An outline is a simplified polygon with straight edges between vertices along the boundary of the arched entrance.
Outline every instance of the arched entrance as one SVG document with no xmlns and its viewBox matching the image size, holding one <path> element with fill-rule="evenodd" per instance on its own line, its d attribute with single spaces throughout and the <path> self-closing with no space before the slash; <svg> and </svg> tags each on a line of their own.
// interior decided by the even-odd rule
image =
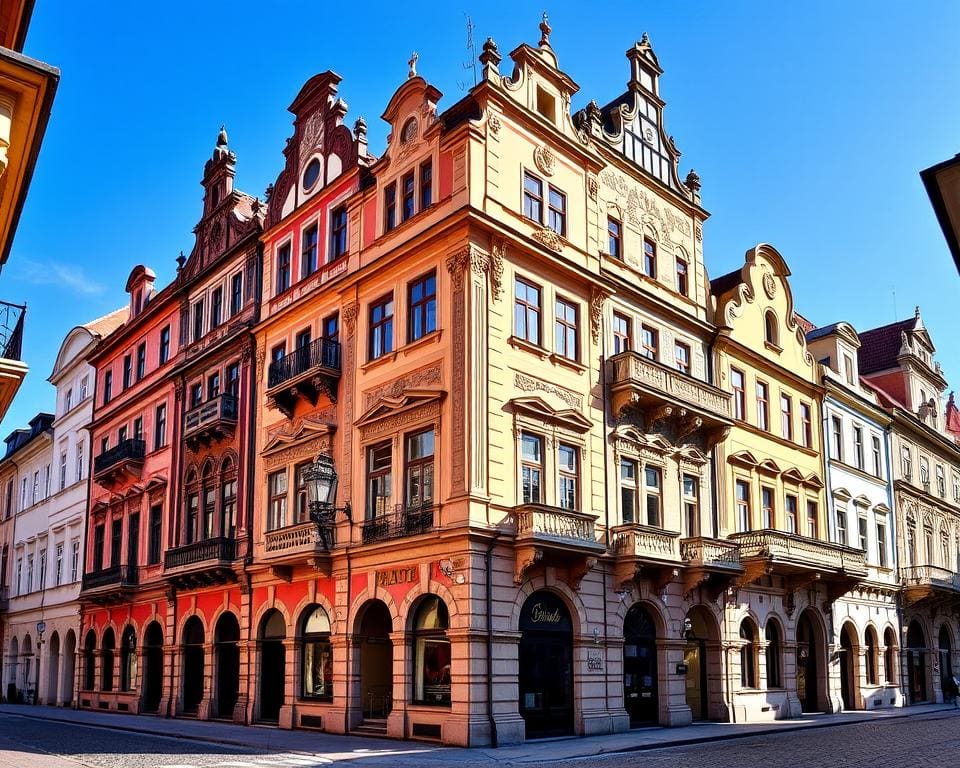
<svg viewBox="0 0 960 768">
<path fill-rule="evenodd" d="M 144 712 L 158 712 L 162 695 L 163 663 L 163 636 L 162 629 L 159 623 L 154 621 L 147 627 L 144 638 L 143 704 Z"/>
<path fill-rule="evenodd" d="M 362 711 L 364 720 L 383 720 L 392 710 L 393 661 L 393 646 L 389 636 L 392 630 L 392 618 L 386 605 L 381 600 L 371 600 L 364 606 L 358 619 L 360 638 L 360 690 Z"/>
<path fill-rule="evenodd" d="M 134 691 L 137 681 L 137 665 L 136 634 L 133 626 L 129 625 L 123 631 L 120 650 L 120 690 L 126 692 Z"/>
<path fill-rule="evenodd" d="M 822 712 L 820 680 L 821 669 L 820 652 L 824 645 L 821 641 L 821 633 L 808 608 L 800 616 L 797 626 L 797 647 L 796 670 L 797 694 L 803 712 Z"/>
<path fill-rule="evenodd" d="M 635 603 L 628 612 L 624 620 L 624 657 L 623 661 L 624 705 L 630 717 L 630 722 L 632 726 L 659 722 L 658 691 L 658 671 L 656 640 L 656 626 L 650 613 L 641 603 Z"/>
<path fill-rule="evenodd" d="M 850 624 L 846 623 L 842 627 L 840 635 L 840 645 L 841 649 L 840 658 L 841 695 L 843 710 L 856 710 L 856 677 L 857 673 L 856 644 L 852 635 L 853 630 Z"/>
<path fill-rule="evenodd" d="M 946 625 L 941 625 L 938 638 L 938 642 L 942 690 L 947 690 L 947 680 L 953 677 L 954 674 L 952 660 L 952 643 L 950 633 Z"/>
<path fill-rule="evenodd" d="M 54 706 L 57 704 L 59 689 L 60 671 L 60 659 L 61 653 L 59 633 L 53 632 L 48 643 L 47 681 L 46 688 L 44 695 L 44 702 L 49 705 Z"/>
<path fill-rule="evenodd" d="M 116 642 L 115 634 L 112 628 L 107 628 L 103 635 L 101 643 L 101 690 L 105 692 L 111 692 L 114 688 L 114 661 Z"/>
<path fill-rule="evenodd" d="M 19 642 L 16 637 L 12 637 L 10 641 L 10 646 L 7 665 L 8 672 L 7 677 L 6 695 L 8 703 L 13 703 L 17 702 L 18 678 L 17 672 L 19 663 Z"/>
<path fill-rule="evenodd" d="M 90 629 L 87 634 L 84 643 L 84 665 L 83 688 L 85 690 L 91 691 L 95 689 L 95 677 L 96 673 L 95 664 L 95 659 L 96 637 L 94 630 Z"/>
<path fill-rule="evenodd" d="M 203 624 L 200 618 L 196 616 L 191 616 L 184 625 L 182 653 L 183 663 L 183 680 L 182 684 L 183 696 L 182 710 L 185 715 L 197 715 L 204 692 L 204 650 L 203 646 L 205 638 Z"/>
<path fill-rule="evenodd" d="M 25 701 L 28 703 L 33 703 L 35 699 L 36 693 L 34 674 L 35 673 L 32 642 L 31 635 L 25 635 L 21 645 L 21 661 L 20 666 L 22 677 L 21 684 L 21 688 L 24 692 Z"/>
<path fill-rule="evenodd" d="M 215 716 L 219 718 L 232 719 L 238 695 L 240 660 L 238 644 L 240 637 L 240 627 L 235 615 L 229 612 L 221 615 L 216 624 L 215 631 L 216 709 Z"/>
<path fill-rule="evenodd" d="M 908 626 L 906 656 L 908 680 L 908 692 L 911 705 L 929 700 L 926 682 L 927 652 L 927 644 L 922 628 L 915 619 Z"/>
<path fill-rule="evenodd" d="M 285 688 L 285 652 L 284 641 L 286 633 L 285 617 L 277 610 L 272 608 L 264 617 L 261 623 L 259 637 L 260 664 L 259 665 L 260 677 L 259 681 L 260 703 L 259 720 L 277 723 L 284 702 Z"/>
<path fill-rule="evenodd" d="M 65 707 L 70 707 L 74 701 L 72 697 L 75 684 L 75 664 L 77 648 L 76 636 L 72 628 L 66 632 L 63 648 L 61 667 L 62 668 L 59 694 Z"/>
<path fill-rule="evenodd" d="M 519 649 L 519 671 L 520 713 L 526 724 L 526 738 L 572 734 L 574 722 L 572 642 L 573 636 L 573 624 L 566 606 L 557 594 L 539 590 L 528 597 L 520 612 L 519 629 L 522 634 Z"/>
<path fill-rule="evenodd" d="M 705 720 L 720 717 L 714 705 L 719 695 L 719 672 L 720 668 L 719 631 L 715 620 L 704 606 L 693 606 L 684 620 L 684 663 L 686 667 L 685 684 L 685 700 L 690 709 L 694 720 Z"/>
</svg>

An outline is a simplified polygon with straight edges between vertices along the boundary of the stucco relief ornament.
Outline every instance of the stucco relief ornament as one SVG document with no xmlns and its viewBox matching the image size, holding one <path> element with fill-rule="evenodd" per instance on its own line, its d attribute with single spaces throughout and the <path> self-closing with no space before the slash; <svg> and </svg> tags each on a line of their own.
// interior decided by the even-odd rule
<svg viewBox="0 0 960 768">
<path fill-rule="evenodd" d="M 592 339 L 595 343 L 599 341 L 603 315 L 603 305 L 606 297 L 604 293 L 595 289 L 591 297 L 590 312 L 590 322 Z"/>
<path fill-rule="evenodd" d="M 763 289 L 769 299 L 773 300 L 776 295 L 776 282 L 773 275 L 769 272 L 765 272 L 762 279 Z"/>
<path fill-rule="evenodd" d="M 532 238 L 554 252 L 561 253 L 563 245 L 559 235 L 548 227 L 544 227 L 535 231 L 532 236 Z"/>
<path fill-rule="evenodd" d="M 506 245 L 506 240 L 501 237 L 495 237 L 491 243 L 490 266 L 490 271 L 489 275 L 491 295 L 494 302 L 499 301 L 502 295 L 503 289 L 503 263 Z"/>
<path fill-rule="evenodd" d="M 587 188 L 590 199 L 595 200 L 597 199 L 599 186 L 599 182 L 596 176 L 590 174 L 587 178 Z"/>
<path fill-rule="evenodd" d="M 502 126 L 501 122 L 496 113 L 489 109 L 488 110 L 488 116 L 487 123 L 491 132 L 496 136 L 498 136 Z"/>
<path fill-rule="evenodd" d="M 553 176 L 556 166 L 556 158 L 550 149 L 545 146 L 539 146 L 534 151 L 534 161 L 538 169 L 546 176 Z"/>
</svg>

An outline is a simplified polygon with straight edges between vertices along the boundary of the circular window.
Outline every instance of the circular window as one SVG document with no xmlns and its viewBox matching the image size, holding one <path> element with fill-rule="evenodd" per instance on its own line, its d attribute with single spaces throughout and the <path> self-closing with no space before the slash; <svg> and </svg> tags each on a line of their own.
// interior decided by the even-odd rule
<svg viewBox="0 0 960 768">
<path fill-rule="evenodd" d="M 321 169 L 321 164 L 319 158 L 313 158 L 307 165 L 303 175 L 303 185 L 304 189 L 309 189 L 313 187 L 319 178 Z"/>
</svg>

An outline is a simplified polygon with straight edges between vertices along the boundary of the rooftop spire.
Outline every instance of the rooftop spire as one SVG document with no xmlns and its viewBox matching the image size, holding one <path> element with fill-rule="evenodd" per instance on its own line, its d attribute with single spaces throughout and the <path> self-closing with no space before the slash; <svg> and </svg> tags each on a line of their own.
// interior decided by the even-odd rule
<svg viewBox="0 0 960 768">
<path fill-rule="evenodd" d="M 413 78 L 417 76 L 416 67 L 419 56 L 417 52 L 414 50 L 408 62 L 408 79 Z"/>
<path fill-rule="evenodd" d="M 539 26 L 541 33 L 541 37 L 539 43 L 539 47 L 549 47 L 549 37 L 552 31 L 548 21 L 548 16 L 545 10 L 542 15 L 542 20 Z"/>
<path fill-rule="evenodd" d="M 217 147 L 222 147 L 226 148 L 228 145 L 228 139 L 226 130 L 224 125 L 222 124 L 219 131 L 216 144 Z"/>
</svg>

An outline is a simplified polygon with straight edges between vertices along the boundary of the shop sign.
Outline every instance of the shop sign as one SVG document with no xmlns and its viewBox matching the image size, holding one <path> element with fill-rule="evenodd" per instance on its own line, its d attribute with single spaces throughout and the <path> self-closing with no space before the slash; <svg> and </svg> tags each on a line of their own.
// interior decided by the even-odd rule
<svg viewBox="0 0 960 768">
<path fill-rule="evenodd" d="M 588 653 L 587 664 L 588 670 L 595 671 L 603 671 L 603 658 L 601 652 L 597 651 L 589 651 Z"/>
<path fill-rule="evenodd" d="M 677 663 L 676 666 L 676 674 L 681 675 L 686 675 L 688 672 L 688 665 L 684 663 Z"/>
<path fill-rule="evenodd" d="M 389 586 L 408 583 L 413 583 L 419 580 L 419 566 L 415 565 L 405 567 L 397 568 L 376 572 L 376 581 L 378 586 Z"/>
</svg>

